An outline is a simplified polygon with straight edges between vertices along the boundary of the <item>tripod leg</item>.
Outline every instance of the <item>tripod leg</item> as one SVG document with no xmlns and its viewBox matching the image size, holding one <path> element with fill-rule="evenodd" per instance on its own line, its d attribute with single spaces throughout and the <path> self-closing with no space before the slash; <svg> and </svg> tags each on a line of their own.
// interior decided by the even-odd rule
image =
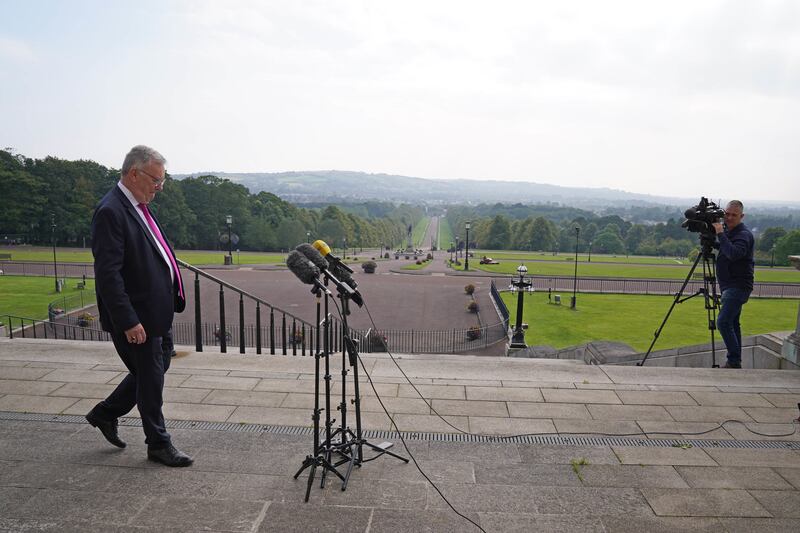
<svg viewBox="0 0 800 533">
<path fill-rule="evenodd" d="M 400 459 L 406 463 L 410 460 L 397 454 L 375 445 L 365 440 L 364 439 L 363 445 L 367 446 L 373 450 L 380 453 L 378 455 L 388 455 L 395 458 Z"/>
<path fill-rule="evenodd" d="M 681 301 L 681 297 L 693 274 L 698 264 L 703 257 L 703 252 L 701 251 L 698 255 L 680 289 L 676 294 L 671 306 L 670 307 L 661 324 L 654 334 L 654 337 L 643 359 L 636 366 L 643 366 L 650 354 L 654 346 L 675 306 Z"/>
<path fill-rule="evenodd" d="M 311 469 L 309 473 L 304 502 L 308 502 L 309 500 L 311 488 L 314 480 L 316 467 L 317 467 L 316 462 L 311 464 Z"/>
</svg>

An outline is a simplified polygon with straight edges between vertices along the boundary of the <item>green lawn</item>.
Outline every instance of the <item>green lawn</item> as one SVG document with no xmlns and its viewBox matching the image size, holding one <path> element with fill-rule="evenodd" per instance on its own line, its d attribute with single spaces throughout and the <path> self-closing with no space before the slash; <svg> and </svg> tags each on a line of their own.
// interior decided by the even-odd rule
<svg viewBox="0 0 800 533">
<path fill-rule="evenodd" d="M 63 297 L 79 296 L 82 292 L 86 302 L 94 301 L 94 279 L 86 279 L 86 288 L 82 291 L 76 288 L 79 279 L 69 277 L 66 281 L 65 290 L 60 294 L 55 292 L 54 281 L 52 277 L 29 276 L 0 276 L 0 321 L 6 322 L 2 315 L 12 315 L 27 318 L 47 319 L 48 303 Z"/>
<path fill-rule="evenodd" d="M 440 250 L 448 250 L 454 243 L 455 239 L 448 221 L 443 215 L 439 219 L 439 229 L 437 242 Z"/>
<path fill-rule="evenodd" d="M 412 240 L 416 248 L 420 248 L 426 233 L 428 225 L 430 224 L 430 217 L 422 217 L 414 226 L 412 230 Z"/>
<path fill-rule="evenodd" d="M 689 271 L 690 265 L 634 265 L 603 263 L 579 263 L 578 268 L 578 277 L 610 277 L 664 279 L 684 279 Z M 575 262 L 528 261 L 524 263 L 528 269 L 528 274 L 534 275 L 574 276 Z M 800 283 L 800 271 L 795 269 L 765 268 L 756 268 L 755 280 L 762 282 L 781 282 Z M 479 265 L 480 256 L 476 255 L 470 262 L 470 268 L 495 273 L 513 275 L 520 263 L 516 261 L 505 261 L 498 265 Z"/>
<path fill-rule="evenodd" d="M 402 269 L 407 270 L 420 270 L 428 266 L 433 261 L 424 261 L 419 265 L 418 265 L 414 262 L 402 267 Z"/>
<path fill-rule="evenodd" d="M 497 250 L 471 250 L 478 260 L 485 255 L 497 260 L 514 261 L 544 261 L 567 262 L 573 264 L 576 255 L 563 252 L 553 256 L 552 252 L 541 252 Z M 682 258 L 647 256 L 631 256 L 596 254 L 591 255 L 591 263 L 614 263 L 637 264 L 670 265 L 691 265 L 692 261 Z M 588 254 L 582 253 L 578 255 L 579 263 L 589 262 Z"/>
<path fill-rule="evenodd" d="M 621 341 L 642 352 L 646 351 L 674 299 L 669 296 L 577 294 L 577 310 L 572 310 L 569 305 L 571 293 L 561 292 L 562 305 L 548 304 L 547 293 L 536 293 L 524 296 L 523 321 L 529 324 L 525 341 L 530 345 L 549 345 L 560 348 L 597 340 Z M 653 350 L 708 342 L 710 338 L 705 309 L 700 296 L 675 307 Z M 798 300 L 766 299 L 752 299 L 742 308 L 742 335 L 749 335 L 794 329 L 797 316 Z M 515 321 L 517 296 L 504 291 L 502 296 L 509 309 L 513 326 Z M 716 339 L 724 354 L 724 344 L 717 332 Z"/>
</svg>

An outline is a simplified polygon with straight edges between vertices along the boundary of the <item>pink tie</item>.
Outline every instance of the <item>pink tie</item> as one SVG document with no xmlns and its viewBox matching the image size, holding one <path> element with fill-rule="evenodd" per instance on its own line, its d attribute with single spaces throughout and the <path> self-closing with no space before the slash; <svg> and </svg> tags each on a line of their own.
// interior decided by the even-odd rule
<svg viewBox="0 0 800 533">
<path fill-rule="evenodd" d="M 148 209 L 146 204 L 140 203 L 137 205 L 142 211 L 151 230 L 169 258 L 175 273 L 175 275 L 178 281 L 179 289 L 179 295 L 184 298 L 181 276 L 175 259 L 157 226 L 154 221 Z"/>
</svg>

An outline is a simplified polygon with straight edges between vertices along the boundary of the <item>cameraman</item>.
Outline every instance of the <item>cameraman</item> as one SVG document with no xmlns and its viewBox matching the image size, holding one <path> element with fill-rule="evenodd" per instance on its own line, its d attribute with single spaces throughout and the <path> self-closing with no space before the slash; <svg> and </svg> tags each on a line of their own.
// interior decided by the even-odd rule
<svg viewBox="0 0 800 533">
<path fill-rule="evenodd" d="M 747 301 L 753 288 L 754 274 L 754 236 L 742 221 L 744 217 L 742 201 L 732 200 L 727 205 L 724 218 L 725 224 L 713 223 L 718 241 L 719 253 L 717 259 L 717 277 L 721 292 L 721 309 L 716 323 L 728 351 L 726 368 L 741 368 L 741 337 L 740 318 L 742 307 Z"/>
</svg>

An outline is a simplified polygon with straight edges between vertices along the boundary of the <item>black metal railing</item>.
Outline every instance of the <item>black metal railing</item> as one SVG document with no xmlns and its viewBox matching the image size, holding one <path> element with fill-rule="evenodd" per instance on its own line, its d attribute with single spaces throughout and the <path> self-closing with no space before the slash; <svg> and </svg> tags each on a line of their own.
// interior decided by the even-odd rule
<svg viewBox="0 0 800 533">
<path fill-rule="evenodd" d="M 52 301 L 48 305 L 48 315 L 50 321 L 55 318 L 86 307 L 96 303 L 96 294 L 94 290 L 82 290 L 77 293 L 68 296 L 64 296 Z"/>
<path fill-rule="evenodd" d="M 44 320 L 10 315 L 6 315 L 7 322 L 5 325 L 8 330 L 8 337 L 12 339 L 16 336 L 23 338 L 59 339 L 89 341 L 110 341 L 111 337 L 109 333 L 96 328 L 78 325 L 77 319 L 69 318 L 58 321 Z"/>
<path fill-rule="evenodd" d="M 680 290 L 684 280 L 674 279 L 644 279 L 622 278 L 586 277 L 578 276 L 577 281 L 577 290 L 581 292 L 656 295 L 674 294 Z M 756 282 L 751 297 L 777 298 L 800 298 L 800 283 Z M 532 275 L 530 277 L 536 290 L 547 290 L 572 291 L 575 278 L 571 276 L 554 276 Z M 703 287 L 703 282 L 702 280 L 690 280 L 684 292 L 688 294 L 692 293 Z M 509 276 L 494 276 L 501 285 L 509 280 Z"/>
<path fill-rule="evenodd" d="M 173 333 L 175 343 L 181 343 L 187 340 L 178 337 L 180 331 L 191 331 L 196 351 L 201 352 L 206 345 L 217 345 L 222 353 L 226 353 L 229 345 L 238 345 L 240 353 L 244 353 L 247 346 L 255 347 L 257 355 L 268 348 L 270 354 L 280 353 L 286 356 L 290 350 L 293 355 L 306 355 L 306 350 L 313 354 L 316 326 L 290 313 L 275 307 L 264 300 L 206 272 L 178 259 L 178 265 L 194 273 L 194 289 L 195 317 L 194 324 L 176 324 Z M 219 322 L 210 324 L 203 323 L 202 318 L 200 277 L 219 286 Z M 226 309 L 225 294 L 226 289 L 238 295 L 238 325 L 229 327 L 226 318 Z M 245 312 L 250 305 L 255 314 L 255 325 L 245 325 Z M 262 323 L 262 312 L 268 312 L 267 324 Z"/>
<path fill-rule="evenodd" d="M 490 285 L 490 292 L 491 296 L 497 307 L 500 312 L 502 319 L 507 328 L 510 321 L 510 314 L 506 304 L 501 297 L 500 292 L 497 288 L 493 278 Z"/>
<path fill-rule="evenodd" d="M 42 261 L 26 261 L 0 260 L 0 269 L 6 275 L 50 276 L 54 276 L 54 263 Z M 56 262 L 58 277 L 69 278 L 93 278 L 94 274 L 93 263 Z"/>
</svg>

